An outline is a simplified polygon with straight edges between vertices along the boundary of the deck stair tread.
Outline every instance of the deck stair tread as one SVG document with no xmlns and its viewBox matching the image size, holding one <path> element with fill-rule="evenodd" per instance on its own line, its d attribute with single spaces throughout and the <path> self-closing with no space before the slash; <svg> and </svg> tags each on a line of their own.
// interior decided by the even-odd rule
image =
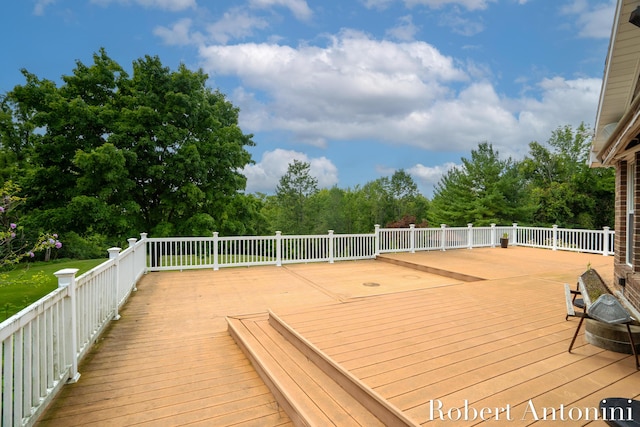
<svg viewBox="0 0 640 427">
<path fill-rule="evenodd" d="M 326 372 L 270 324 L 267 313 L 261 316 L 253 316 L 246 318 L 228 318 L 229 331 L 250 360 L 265 383 L 269 387 L 279 403 L 288 414 L 295 425 L 378 426 L 386 425 L 374 413 L 343 387 Z"/>
</svg>

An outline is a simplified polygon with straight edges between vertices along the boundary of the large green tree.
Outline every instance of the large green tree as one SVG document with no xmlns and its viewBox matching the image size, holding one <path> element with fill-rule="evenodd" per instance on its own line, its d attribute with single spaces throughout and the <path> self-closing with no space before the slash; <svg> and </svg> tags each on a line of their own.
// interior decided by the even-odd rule
<svg viewBox="0 0 640 427">
<path fill-rule="evenodd" d="M 448 171 L 437 184 L 432 201 L 431 222 L 436 224 L 440 223 L 452 226 L 463 226 L 469 223 L 479 226 L 485 226 L 492 223 L 501 224 L 507 224 L 520 221 L 528 217 L 529 206 L 525 201 L 523 181 L 517 170 L 517 164 L 511 159 L 501 159 L 498 152 L 487 141 L 479 144 L 477 150 L 472 150 L 470 159 L 463 158 L 461 166 Z"/>
<path fill-rule="evenodd" d="M 535 208 L 533 220 L 535 224 L 547 226 L 555 224 L 564 227 L 586 228 L 590 229 L 605 226 L 613 226 L 615 177 L 613 169 L 599 168 L 591 168 L 587 164 L 591 140 L 591 131 L 582 123 L 575 130 L 569 125 L 556 128 L 545 145 L 534 141 L 529 144 L 529 153 L 521 163 L 521 171 L 528 184 L 528 193 Z"/>
<path fill-rule="evenodd" d="M 29 208 L 35 223 L 49 223 L 50 227 L 62 231 L 124 235 L 144 231 L 157 235 L 181 235 L 208 232 L 215 230 L 225 233 L 228 218 L 239 220 L 237 212 L 245 212 L 234 201 L 245 187 L 246 179 L 239 171 L 252 160 L 245 147 L 253 145 L 250 135 L 244 135 L 238 125 L 238 111 L 221 93 L 206 87 L 207 75 L 200 70 L 192 71 L 181 65 L 175 72 L 163 66 L 159 58 L 148 56 L 134 61 L 131 76 L 102 49 L 93 56 L 93 64 L 87 66 L 78 60 L 71 75 L 63 76 L 60 87 L 23 69 L 26 83 L 16 87 L 1 99 L 0 133 L 3 156 L 28 157 L 26 170 L 13 172 L 22 177 L 21 184 L 28 196 Z M 237 225 L 231 225 L 229 231 L 237 231 Z"/>
</svg>

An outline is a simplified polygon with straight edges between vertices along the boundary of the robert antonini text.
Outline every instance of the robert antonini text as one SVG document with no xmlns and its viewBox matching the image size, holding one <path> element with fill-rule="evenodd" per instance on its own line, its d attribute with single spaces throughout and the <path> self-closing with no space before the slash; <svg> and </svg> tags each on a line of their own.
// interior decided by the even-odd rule
<svg viewBox="0 0 640 427">
<path fill-rule="evenodd" d="M 460 406 L 445 406 L 441 400 L 436 399 L 428 401 L 428 416 L 430 421 L 436 420 L 449 421 L 472 421 L 476 420 L 519 421 L 527 420 L 536 421 L 579 421 L 608 420 L 633 421 L 631 407 L 611 407 L 607 408 L 576 406 L 569 406 L 561 404 L 556 407 L 542 406 L 537 406 L 533 399 L 529 399 L 523 408 L 519 408 L 517 414 L 509 403 L 502 406 L 474 406 L 465 399 Z"/>
</svg>

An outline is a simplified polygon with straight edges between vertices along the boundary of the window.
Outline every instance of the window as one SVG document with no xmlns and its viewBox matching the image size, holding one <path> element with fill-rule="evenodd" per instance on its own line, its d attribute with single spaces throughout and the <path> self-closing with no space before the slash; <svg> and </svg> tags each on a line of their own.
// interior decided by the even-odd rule
<svg viewBox="0 0 640 427">
<path fill-rule="evenodd" d="M 633 266 L 635 235 L 634 230 L 634 219 L 635 197 L 635 163 L 629 163 L 627 166 L 627 219 L 626 260 L 627 264 Z"/>
</svg>

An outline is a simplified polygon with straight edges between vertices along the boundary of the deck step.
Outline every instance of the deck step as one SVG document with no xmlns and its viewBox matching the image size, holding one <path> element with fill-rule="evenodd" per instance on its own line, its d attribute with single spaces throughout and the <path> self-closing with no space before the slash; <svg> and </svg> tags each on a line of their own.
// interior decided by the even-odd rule
<svg viewBox="0 0 640 427">
<path fill-rule="evenodd" d="M 411 262 L 382 255 L 377 255 L 375 259 L 378 261 L 386 262 L 392 264 L 441 276 L 450 278 L 464 282 L 476 282 L 486 280 L 485 278 L 474 276 L 452 271 L 446 270 L 431 266 Z"/>
<path fill-rule="evenodd" d="M 373 392 L 308 342 L 282 321 L 273 313 L 240 318 L 227 318 L 229 332 L 249 359 L 260 376 L 295 425 L 302 426 L 334 425 L 339 426 L 352 426 L 417 425 L 397 409 Z"/>
</svg>

